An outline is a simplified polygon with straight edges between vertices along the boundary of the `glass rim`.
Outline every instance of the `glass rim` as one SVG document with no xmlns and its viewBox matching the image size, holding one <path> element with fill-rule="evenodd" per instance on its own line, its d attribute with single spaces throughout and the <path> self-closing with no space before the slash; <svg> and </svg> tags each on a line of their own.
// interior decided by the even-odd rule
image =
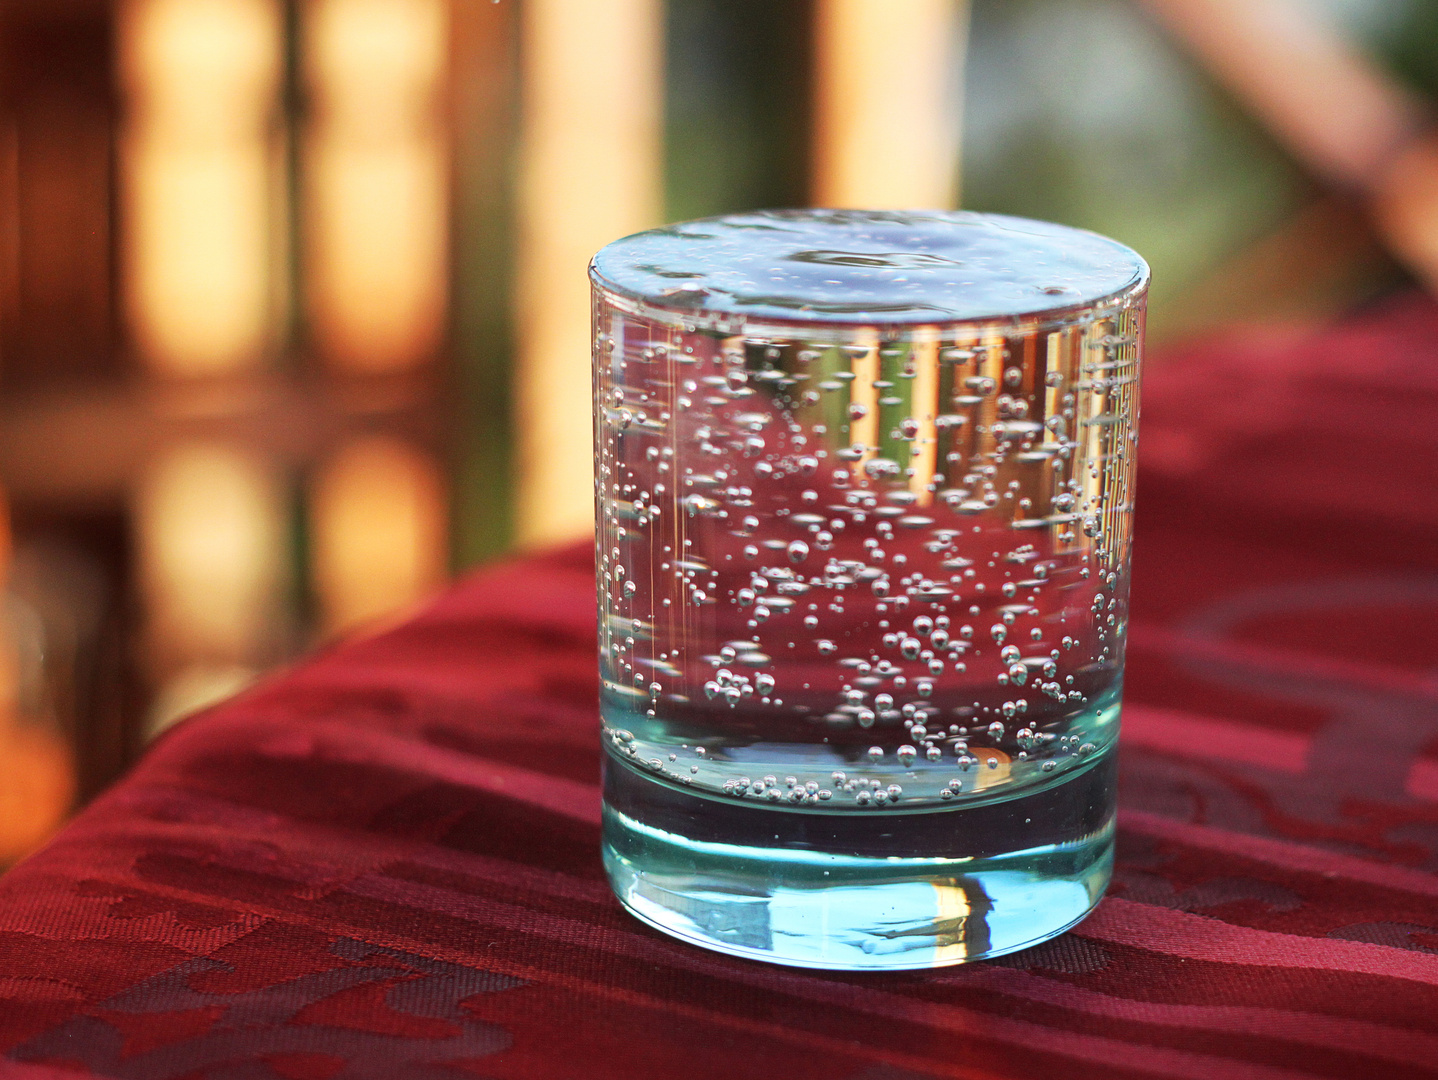
<svg viewBox="0 0 1438 1080">
<path fill-rule="evenodd" d="M 613 307 L 683 330 L 737 334 L 748 328 L 792 333 L 795 327 L 821 339 L 827 326 L 838 339 L 861 327 L 888 337 L 903 337 L 906 328 L 1032 326 L 1093 321 L 1109 309 L 1129 307 L 1150 288 L 1151 270 L 1145 259 L 1129 246 L 1092 230 L 1036 219 L 970 211 L 801 208 L 736 212 L 663 225 L 615 239 L 600 249 L 588 263 L 591 287 Z M 722 280 L 738 272 L 746 277 L 762 266 L 829 261 L 804 256 L 831 256 L 848 252 L 790 250 L 788 240 L 757 240 L 751 252 L 722 237 L 742 229 L 756 236 L 793 236 L 795 244 L 848 240 L 858 245 L 852 254 L 882 258 L 900 250 L 931 261 L 920 269 L 969 266 L 969 243 L 979 243 L 974 280 L 935 279 L 931 293 L 908 285 L 903 304 L 886 294 L 884 277 L 868 282 L 850 280 L 844 293 L 829 298 L 811 284 L 784 298 L 735 290 Z M 1054 296 L 988 295 L 998 280 L 1038 289 L 1048 260 L 1064 248 L 1109 281 L 1094 281 L 1095 289 L 1041 289 Z M 646 280 L 629 280 L 637 269 L 662 277 L 691 278 L 702 275 L 660 272 L 674 259 L 673 240 L 718 241 L 717 250 L 703 243 L 693 253 L 711 260 L 705 273 L 720 275 L 711 287 L 677 284 L 661 290 Z M 1009 234 L 1020 238 L 1009 262 L 994 263 L 993 238 Z M 908 237 L 883 237 L 885 228 L 933 230 Z M 1117 257 L 1103 272 L 1092 261 L 1100 250 Z M 641 254 L 659 265 L 627 265 L 626 260 Z M 902 248 L 869 247 L 882 238 L 907 245 Z M 834 259 L 848 266 L 877 265 Z M 975 240 L 951 241 L 971 234 Z M 906 273 L 916 267 L 895 265 Z"/>
<path fill-rule="evenodd" d="M 886 320 L 878 318 L 839 319 L 831 315 L 813 319 L 758 317 L 706 308 L 672 306 L 615 285 L 601 276 L 591 262 L 589 276 L 593 292 L 611 308 L 686 333 L 703 333 L 751 338 L 801 337 L 809 341 L 844 344 L 860 329 L 876 332 L 884 342 L 956 330 L 1025 333 L 1040 327 L 1058 328 L 1095 322 L 1143 304 L 1151 284 L 1146 262 L 1142 279 L 1119 290 L 1091 299 L 1033 311 L 964 318 Z"/>
</svg>

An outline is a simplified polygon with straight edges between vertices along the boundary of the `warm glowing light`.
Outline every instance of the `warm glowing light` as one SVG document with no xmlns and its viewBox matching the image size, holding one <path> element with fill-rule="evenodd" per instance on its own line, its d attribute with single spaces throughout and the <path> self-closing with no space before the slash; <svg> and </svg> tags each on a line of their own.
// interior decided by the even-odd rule
<svg viewBox="0 0 1438 1080">
<path fill-rule="evenodd" d="M 156 737 L 185 717 L 233 697 L 253 683 L 259 674 L 256 669 L 243 665 L 199 662 L 187 665 L 171 676 L 158 688 L 150 707 L 143 733 L 147 741 Z"/>
<path fill-rule="evenodd" d="M 64 821 L 75 795 L 74 769 L 69 748 L 58 733 L 45 727 L 16 723 L 8 719 L 0 722 L 0 866 L 23 857 L 43 844 Z"/>
<path fill-rule="evenodd" d="M 306 292 L 313 329 L 321 352 L 334 363 L 353 370 L 380 371 L 406 368 L 433 354 L 441 342 L 446 312 L 448 205 L 447 153 L 441 110 L 447 39 L 445 0 L 311 0 L 305 7 L 305 67 L 314 109 L 304 157 Z"/>
<path fill-rule="evenodd" d="M 816 206 L 877 208 L 950 208 L 958 203 L 961 70 L 967 5 L 963 0 L 819 0 L 816 22 L 815 174 L 813 195 Z"/>
<path fill-rule="evenodd" d="M 170 447 L 147 471 L 138 494 L 135 519 L 139 564 L 153 650 L 158 664 L 169 667 L 182 662 L 244 663 L 267 658 L 285 589 L 285 508 L 281 488 L 264 464 L 249 454 L 221 444 L 193 442 Z"/>
<path fill-rule="evenodd" d="M 60 826 L 70 808 L 75 792 L 75 775 L 71 751 L 63 735 L 49 723 L 49 716 L 22 716 L 20 688 L 22 681 L 40 681 L 39 671 L 25 671 L 27 656 L 31 666 L 42 663 L 47 653 L 43 636 L 36 640 L 34 627 L 26 627 L 27 620 L 15 619 L 12 604 L 0 616 L 0 867 L 24 856 L 40 846 Z M 9 579 L 12 546 L 8 505 L 0 492 L 0 587 Z"/>
<path fill-rule="evenodd" d="M 345 445 L 321 470 L 313 486 L 311 509 L 313 563 L 312 576 L 319 602 L 323 629 L 329 634 L 342 633 L 389 616 L 425 598 L 445 581 L 447 562 L 447 520 L 445 488 L 440 467 L 433 457 L 396 439 L 368 436 Z"/>
<path fill-rule="evenodd" d="M 120 65 L 130 119 L 120 141 L 127 308 L 144 359 L 157 370 L 183 376 L 222 374 L 256 364 L 272 344 L 282 199 L 275 129 L 281 50 L 281 21 L 277 0 L 127 0 L 119 18 Z"/>
<path fill-rule="evenodd" d="M 658 222 L 660 210 L 660 153 L 663 9 L 659 0 L 527 0 L 523 6 L 524 103 L 517 288 L 520 364 L 516 386 L 520 477 L 518 532 L 522 544 L 580 537 L 593 529 L 593 457 L 590 414 L 590 311 L 586 263 L 603 244 Z"/>
<path fill-rule="evenodd" d="M 913 415 L 919 426 L 913 444 L 915 452 L 911 460 L 910 492 L 916 497 L 918 506 L 931 506 L 934 498 L 935 475 L 938 471 L 938 430 L 937 419 L 939 412 L 939 332 L 935 327 L 920 327 L 915 330 L 911 362 L 914 372 L 912 387 Z"/>
</svg>

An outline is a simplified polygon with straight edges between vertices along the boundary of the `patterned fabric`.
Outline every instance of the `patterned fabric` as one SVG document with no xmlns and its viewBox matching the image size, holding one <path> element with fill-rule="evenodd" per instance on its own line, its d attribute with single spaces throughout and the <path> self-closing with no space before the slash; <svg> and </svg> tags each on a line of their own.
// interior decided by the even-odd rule
<svg viewBox="0 0 1438 1080">
<path fill-rule="evenodd" d="M 927 973 L 849 976 L 780 969 L 703 952 L 658 935 L 623 913 L 606 888 L 598 857 L 597 727 L 591 556 L 579 549 L 490 568 L 396 631 L 335 649 L 176 730 L 45 850 L 0 880 L 0 1076 L 55 1080 L 81 1073 L 132 1080 L 358 1080 L 365 1078 L 725 1078 L 1193 1078 L 1199 1080 L 1438 1076 L 1438 593 L 1438 309 L 1414 299 L 1372 312 L 1320 337 L 1235 338 L 1169 357 L 1149 374 L 1122 765 L 1120 852 L 1112 894 L 1075 932 L 1005 960 Z"/>
</svg>

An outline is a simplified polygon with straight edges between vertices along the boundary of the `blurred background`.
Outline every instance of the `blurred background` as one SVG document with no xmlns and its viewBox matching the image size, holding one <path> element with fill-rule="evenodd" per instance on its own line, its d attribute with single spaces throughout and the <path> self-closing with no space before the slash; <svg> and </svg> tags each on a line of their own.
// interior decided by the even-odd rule
<svg viewBox="0 0 1438 1080">
<path fill-rule="evenodd" d="M 587 258 L 607 240 L 661 222 L 771 205 L 961 206 L 1057 220 L 1111 234 L 1142 251 L 1154 268 L 1151 338 L 1157 347 L 1236 323 L 1313 324 L 1438 274 L 1438 155 L 1426 136 L 1426 102 L 1438 86 L 1438 0 L 211 0 L 3 0 L 0 20 L 0 868 L 32 849 L 176 719 L 230 694 L 314 645 L 396 619 L 464 568 L 509 550 L 583 537 L 591 527 Z"/>
</svg>

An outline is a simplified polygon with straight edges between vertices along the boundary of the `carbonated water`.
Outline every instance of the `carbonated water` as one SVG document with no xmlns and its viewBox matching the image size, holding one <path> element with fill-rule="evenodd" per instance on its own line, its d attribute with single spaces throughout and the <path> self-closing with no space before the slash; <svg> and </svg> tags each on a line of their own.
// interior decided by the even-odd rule
<svg viewBox="0 0 1438 1080">
<path fill-rule="evenodd" d="M 597 545 L 607 867 L 619 898 L 638 916 L 668 932 L 721 950 L 792 964 L 841 968 L 926 967 L 1012 951 L 1056 934 L 1088 913 L 1106 886 L 1111 862 L 1114 771 L 1127 607 L 1139 363 L 1148 269 L 1132 251 L 1102 237 L 1053 225 L 977 214 L 801 211 L 726 216 L 637 235 L 607 247 L 594 262 Z"/>
</svg>

